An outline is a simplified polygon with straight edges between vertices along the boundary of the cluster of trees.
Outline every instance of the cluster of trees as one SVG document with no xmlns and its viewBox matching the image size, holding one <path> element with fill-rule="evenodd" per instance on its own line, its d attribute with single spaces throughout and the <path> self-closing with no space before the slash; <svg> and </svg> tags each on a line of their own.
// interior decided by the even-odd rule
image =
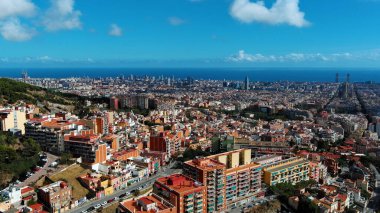
<svg viewBox="0 0 380 213">
<path fill-rule="evenodd" d="M 210 153 L 202 150 L 203 149 L 197 148 L 199 149 L 194 149 L 188 148 L 182 155 L 182 157 L 179 157 L 176 159 L 183 162 L 194 159 L 197 157 L 205 157 L 210 155 Z"/>
<path fill-rule="evenodd" d="M 13 104 L 21 100 L 28 103 L 37 104 L 38 102 L 43 103 L 47 102 L 52 103 L 69 106 L 74 106 L 75 110 L 74 109 L 75 113 L 82 117 L 90 113 L 90 108 L 84 106 L 84 101 L 89 100 L 93 103 L 98 103 L 100 104 L 105 103 L 109 104 L 109 98 L 103 97 L 84 97 L 73 94 L 67 93 L 63 93 L 51 89 L 47 89 L 35 86 L 25 83 L 5 78 L 0 78 L 0 103 L 6 103 Z M 136 113 L 148 114 L 149 111 L 140 111 Z M 50 110 L 45 106 L 47 111 Z"/>
<path fill-rule="evenodd" d="M 307 188 L 316 184 L 316 181 L 312 180 L 307 180 L 309 181 L 302 181 L 294 185 L 290 183 L 279 183 L 273 186 L 269 187 L 272 192 L 279 195 L 279 200 L 284 203 L 288 203 L 288 198 L 297 194 L 297 191 L 302 189 Z M 315 212 L 317 211 L 317 207 L 312 203 L 306 197 L 300 196 L 299 206 L 297 212 Z"/>
<path fill-rule="evenodd" d="M 380 158 L 378 158 L 370 156 L 364 156 L 362 157 L 361 157 L 360 161 L 367 167 L 369 167 L 370 164 L 373 164 L 380 172 Z"/>
<path fill-rule="evenodd" d="M 36 99 L 33 97 L 27 94 L 28 91 L 38 91 L 41 89 L 40 88 L 27 84 L 9 79 L 4 78 L 0 78 L 0 89 L 1 101 L 7 100 L 10 103 L 14 103 L 18 101 L 19 100 L 24 100 L 32 103 L 36 103 Z"/>
<path fill-rule="evenodd" d="M 4 78 L 0 78 L 0 91 L 1 101 L 6 101 L 11 104 L 15 103 L 18 101 L 22 100 L 29 103 L 37 104 L 37 102 L 44 102 L 46 101 L 59 104 L 66 105 L 70 105 L 72 101 L 76 101 L 79 99 L 78 96 L 71 94 L 65 94 L 55 91 L 46 89 L 10 79 Z"/>
<path fill-rule="evenodd" d="M 24 173 L 37 164 L 39 160 L 39 153 L 41 150 L 39 145 L 32 139 L 19 139 L 13 136 L 6 133 L 0 132 L 0 186 L 5 186 L 9 181 L 17 179 Z"/>
</svg>

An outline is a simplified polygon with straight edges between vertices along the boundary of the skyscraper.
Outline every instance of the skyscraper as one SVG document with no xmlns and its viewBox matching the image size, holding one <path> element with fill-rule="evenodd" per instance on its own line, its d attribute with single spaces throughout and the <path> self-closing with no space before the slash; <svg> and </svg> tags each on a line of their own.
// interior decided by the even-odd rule
<svg viewBox="0 0 380 213">
<path fill-rule="evenodd" d="M 249 80 L 248 76 L 246 76 L 245 81 L 245 90 L 249 90 Z"/>
<path fill-rule="evenodd" d="M 339 73 L 336 73 L 336 77 L 335 82 L 338 83 L 339 83 Z"/>
</svg>

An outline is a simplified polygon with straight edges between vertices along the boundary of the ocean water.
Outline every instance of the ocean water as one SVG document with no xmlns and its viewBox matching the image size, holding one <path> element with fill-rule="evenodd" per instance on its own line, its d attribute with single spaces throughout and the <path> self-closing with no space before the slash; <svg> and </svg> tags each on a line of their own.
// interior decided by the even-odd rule
<svg viewBox="0 0 380 213">
<path fill-rule="evenodd" d="M 380 69 L 358 69 L 320 68 L 123 68 L 39 68 L 25 70 L 31 78 L 57 78 L 80 77 L 89 77 L 93 78 L 102 77 L 121 77 L 119 76 L 129 77 L 130 75 L 139 76 L 149 75 L 150 76 L 160 76 L 180 78 L 184 78 L 191 77 L 195 79 L 201 79 L 206 80 L 210 79 L 219 80 L 243 80 L 247 75 L 251 81 L 264 81 L 268 82 L 279 81 L 289 81 L 330 82 L 334 82 L 336 73 L 339 73 L 340 81 L 344 81 L 347 73 L 350 73 L 350 78 L 351 82 L 360 82 L 371 81 L 380 83 Z M 8 69 L 2 68 L 0 71 L 0 77 L 18 78 L 21 77 L 22 69 Z"/>
</svg>

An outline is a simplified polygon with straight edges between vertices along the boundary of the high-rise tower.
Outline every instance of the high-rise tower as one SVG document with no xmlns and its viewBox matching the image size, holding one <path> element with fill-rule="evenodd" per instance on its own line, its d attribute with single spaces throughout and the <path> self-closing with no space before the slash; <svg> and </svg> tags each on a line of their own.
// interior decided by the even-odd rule
<svg viewBox="0 0 380 213">
<path fill-rule="evenodd" d="M 249 90 L 249 80 L 248 76 L 246 76 L 245 81 L 245 90 Z"/>
<path fill-rule="evenodd" d="M 336 77 L 335 82 L 338 83 L 339 83 L 339 73 L 336 73 Z"/>
</svg>

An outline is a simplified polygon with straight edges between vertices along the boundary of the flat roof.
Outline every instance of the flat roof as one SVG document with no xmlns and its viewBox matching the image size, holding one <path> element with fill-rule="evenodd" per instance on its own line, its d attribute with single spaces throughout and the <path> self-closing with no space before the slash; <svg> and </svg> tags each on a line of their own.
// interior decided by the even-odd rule
<svg viewBox="0 0 380 213">
<path fill-rule="evenodd" d="M 154 209 L 147 211 L 143 210 L 142 206 L 140 205 L 138 205 L 138 201 L 142 202 L 145 204 L 150 204 L 155 203 L 155 207 L 160 211 L 171 209 L 173 209 L 173 213 L 176 209 L 174 207 L 169 205 L 169 203 L 164 203 L 159 199 L 154 196 L 149 195 L 138 199 L 136 200 L 129 200 L 122 202 L 120 202 L 120 205 L 131 212 L 140 213 L 153 213 L 158 211 L 152 210 Z"/>
<path fill-rule="evenodd" d="M 184 163 L 194 167 L 204 170 L 211 170 L 218 169 L 222 169 L 226 167 L 226 165 L 216 160 L 207 158 L 197 158 L 199 159 L 189 160 L 191 161 L 187 161 Z"/>
<path fill-rule="evenodd" d="M 306 159 L 300 158 L 283 164 L 277 165 L 264 169 L 264 171 L 273 172 L 275 172 L 286 168 L 295 166 L 299 164 L 308 163 L 308 161 Z"/>
<path fill-rule="evenodd" d="M 194 180 L 189 177 L 186 176 L 181 174 L 175 174 L 167 177 L 158 178 L 155 182 L 159 183 L 166 188 L 175 191 L 179 193 L 184 193 L 196 190 L 201 190 L 203 189 L 203 185 L 201 183 Z"/>
</svg>

